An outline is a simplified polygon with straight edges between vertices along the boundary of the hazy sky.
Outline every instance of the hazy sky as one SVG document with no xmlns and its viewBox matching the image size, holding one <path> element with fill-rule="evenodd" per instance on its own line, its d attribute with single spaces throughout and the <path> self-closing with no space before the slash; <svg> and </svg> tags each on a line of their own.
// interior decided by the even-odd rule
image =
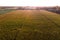
<svg viewBox="0 0 60 40">
<path fill-rule="evenodd" d="M 56 5 L 60 6 L 60 0 L 0 0 L 0 6 L 58 6 Z"/>
</svg>

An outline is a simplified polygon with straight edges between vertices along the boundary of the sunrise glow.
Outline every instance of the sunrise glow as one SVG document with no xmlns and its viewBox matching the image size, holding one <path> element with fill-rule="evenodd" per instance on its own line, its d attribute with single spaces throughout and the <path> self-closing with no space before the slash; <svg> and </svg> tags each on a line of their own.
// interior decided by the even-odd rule
<svg viewBox="0 0 60 40">
<path fill-rule="evenodd" d="M 56 5 L 60 6 L 60 0 L 1 0 L 0 2 L 0 6 L 58 6 Z"/>
</svg>

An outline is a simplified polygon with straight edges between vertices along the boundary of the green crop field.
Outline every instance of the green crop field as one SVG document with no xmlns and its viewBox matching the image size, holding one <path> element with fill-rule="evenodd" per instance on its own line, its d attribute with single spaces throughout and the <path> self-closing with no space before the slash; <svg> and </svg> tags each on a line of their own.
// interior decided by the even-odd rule
<svg viewBox="0 0 60 40">
<path fill-rule="evenodd" d="M 5 14 L 1 14 L 0 16 L 0 40 L 60 40 L 60 14 L 58 14 L 50 12 L 43 10 L 15 10 L 13 11 L 9 11 L 9 12 Z M 8 11 L 8 10 L 7 9 L 7 11 Z M 0 12 L 1 13 L 1 10 Z M 4 13 L 5 13 L 5 12 L 4 11 Z"/>
<path fill-rule="evenodd" d="M 0 9 L 0 15 L 3 14 L 7 13 L 13 10 L 14 9 Z"/>
</svg>

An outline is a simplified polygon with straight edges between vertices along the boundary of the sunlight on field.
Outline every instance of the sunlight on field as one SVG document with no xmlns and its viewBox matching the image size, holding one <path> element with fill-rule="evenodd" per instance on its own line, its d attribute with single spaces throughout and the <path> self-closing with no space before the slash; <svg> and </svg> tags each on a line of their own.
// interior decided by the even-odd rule
<svg viewBox="0 0 60 40">
<path fill-rule="evenodd" d="M 3 14 L 0 15 L 0 32 L 1 36 L 0 34 L 0 40 L 59 40 L 60 38 L 60 17 L 59 19 L 60 16 L 60 15 L 59 15 L 55 13 L 50 12 L 43 10 L 16 10 Z"/>
</svg>

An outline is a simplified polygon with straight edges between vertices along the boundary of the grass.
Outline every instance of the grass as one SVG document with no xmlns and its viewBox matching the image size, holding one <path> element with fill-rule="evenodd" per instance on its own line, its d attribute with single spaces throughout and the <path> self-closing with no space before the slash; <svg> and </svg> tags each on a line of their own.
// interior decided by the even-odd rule
<svg viewBox="0 0 60 40">
<path fill-rule="evenodd" d="M 60 18 L 59 19 L 60 15 L 50 12 L 42 10 L 16 10 L 2 15 L 0 15 L 0 40 L 60 40 L 60 20 L 59 22 Z"/>
</svg>

